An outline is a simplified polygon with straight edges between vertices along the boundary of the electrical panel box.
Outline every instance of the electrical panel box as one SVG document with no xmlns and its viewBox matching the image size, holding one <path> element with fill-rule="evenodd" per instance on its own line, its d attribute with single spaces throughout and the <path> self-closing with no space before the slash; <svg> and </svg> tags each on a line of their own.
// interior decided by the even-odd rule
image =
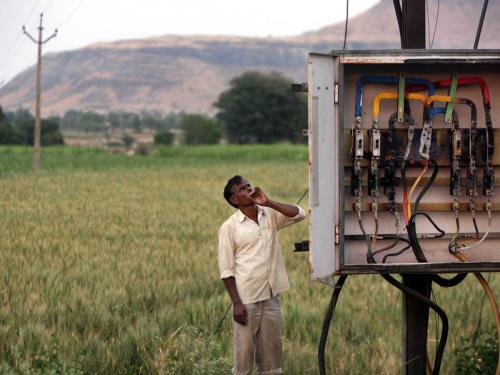
<svg viewBox="0 0 500 375">
<path fill-rule="evenodd" d="M 308 102 L 310 241 L 310 265 L 312 280 L 337 274 L 368 273 L 429 273 L 491 271 L 500 271 L 500 191 L 495 180 L 500 164 L 500 133 L 500 51 L 426 50 L 394 51 L 346 51 L 329 54 L 310 54 L 308 64 Z"/>
</svg>

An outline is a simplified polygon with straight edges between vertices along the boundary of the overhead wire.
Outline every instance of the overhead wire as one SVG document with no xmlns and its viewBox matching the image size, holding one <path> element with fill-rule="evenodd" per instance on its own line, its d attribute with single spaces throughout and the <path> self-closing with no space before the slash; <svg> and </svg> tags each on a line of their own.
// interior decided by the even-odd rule
<svg viewBox="0 0 500 375">
<path fill-rule="evenodd" d="M 427 25 L 426 29 L 427 33 L 427 44 L 430 49 L 430 16 L 429 11 L 428 0 L 425 0 L 426 11 Z"/>
<path fill-rule="evenodd" d="M 393 0 L 394 7 L 398 24 L 399 31 L 400 35 L 400 40 L 401 46 L 403 49 L 403 19 L 402 21 L 403 16 L 400 2 L 398 1 L 400 0 Z"/>
<path fill-rule="evenodd" d="M 346 13 L 345 28 L 343 46 L 343 50 L 345 50 L 346 46 L 347 34 L 348 28 L 349 10 L 349 0 L 346 0 Z"/>
<path fill-rule="evenodd" d="M 58 29 L 59 29 L 68 22 L 71 17 L 76 13 L 83 4 L 85 1 L 86 0 L 81 0 L 70 12 L 66 18 L 61 22 L 57 28 Z"/>
<path fill-rule="evenodd" d="M 478 49 L 478 46 L 482 30 L 483 24 L 487 9 L 489 0 L 484 0 L 481 14 L 477 30 L 474 44 L 473 49 Z"/>
<path fill-rule="evenodd" d="M 45 13 L 47 11 L 54 1 L 55 0 L 50 0 L 46 5 L 42 12 L 43 13 Z"/>
<path fill-rule="evenodd" d="M 433 47 L 434 41 L 438 24 L 439 15 L 440 9 L 440 0 L 438 0 L 437 3 L 437 8 L 436 17 L 433 34 L 432 40 L 430 46 L 431 50 Z"/>
<path fill-rule="evenodd" d="M 19 32 L 16 36 L 14 41 L 0 64 L 1 67 L 3 68 L 4 65 L 8 59 L 13 57 L 16 55 L 12 55 L 13 51 L 16 49 L 19 38 L 22 34 L 22 32 L 21 28 L 19 28 Z M 28 15 L 23 23 L 24 26 L 29 20 L 37 7 L 41 0 L 37 0 L 35 4 L 32 8 Z"/>
</svg>

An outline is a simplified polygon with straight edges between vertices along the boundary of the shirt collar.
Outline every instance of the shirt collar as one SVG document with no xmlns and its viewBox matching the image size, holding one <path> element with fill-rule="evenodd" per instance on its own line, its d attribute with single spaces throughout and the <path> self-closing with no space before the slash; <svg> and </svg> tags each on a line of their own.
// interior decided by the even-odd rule
<svg viewBox="0 0 500 375">
<path fill-rule="evenodd" d="M 242 223 L 245 219 L 248 219 L 248 217 L 244 215 L 242 211 L 240 210 L 237 211 L 237 216 L 238 222 Z M 257 205 L 258 214 L 257 215 L 258 219 L 260 220 L 262 216 L 265 212 L 264 209 Z"/>
</svg>

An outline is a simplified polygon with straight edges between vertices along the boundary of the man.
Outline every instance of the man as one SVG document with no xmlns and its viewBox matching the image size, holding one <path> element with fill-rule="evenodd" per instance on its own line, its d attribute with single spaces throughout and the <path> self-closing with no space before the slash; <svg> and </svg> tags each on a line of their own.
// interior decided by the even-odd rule
<svg viewBox="0 0 500 375">
<path fill-rule="evenodd" d="M 281 318 L 279 300 L 279 294 L 289 289 L 289 283 L 282 255 L 277 233 L 280 229 L 305 219 L 305 212 L 301 207 L 277 202 L 268 198 L 260 187 L 253 188 L 247 180 L 240 176 L 233 176 L 227 183 L 224 189 L 224 197 L 230 205 L 238 209 L 219 229 L 219 263 L 220 275 L 227 289 L 233 304 L 233 340 L 234 360 L 233 375 L 251 375 L 254 358 L 259 374 L 282 374 Z"/>
</svg>

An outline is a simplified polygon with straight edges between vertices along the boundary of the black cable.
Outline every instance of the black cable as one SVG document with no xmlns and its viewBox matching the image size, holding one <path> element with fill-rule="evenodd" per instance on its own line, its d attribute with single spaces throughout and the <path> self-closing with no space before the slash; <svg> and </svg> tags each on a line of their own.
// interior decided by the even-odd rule
<svg viewBox="0 0 500 375">
<path fill-rule="evenodd" d="M 405 285 L 400 282 L 393 277 L 387 274 L 381 274 L 382 277 L 392 285 L 399 289 L 403 292 L 412 296 L 417 299 L 418 299 L 431 308 L 439 315 L 442 321 L 442 326 L 441 333 L 434 363 L 434 367 L 431 375 L 438 375 L 440 371 L 441 364 L 443 355 L 447 340 L 448 332 L 448 319 L 446 313 L 442 310 L 440 306 L 433 302 L 431 300 Z"/>
<path fill-rule="evenodd" d="M 361 218 L 358 218 L 358 222 L 363 235 L 367 244 L 367 262 L 370 263 L 376 263 L 372 249 L 369 236 L 367 234 L 364 228 Z"/>
<path fill-rule="evenodd" d="M 399 256 L 400 255 L 410 248 L 411 246 L 412 245 L 408 244 L 407 245 L 397 252 L 386 254 L 382 260 L 382 263 L 385 263 L 387 259 L 387 258 L 395 256 Z"/>
<path fill-rule="evenodd" d="M 300 203 L 307 193 L 308 193 L 309 189 L 306 189 L 300 198 L 297 202 L 296 205 L 300 204 Z"/>
<path fill-rule="evenodd" d="M 425 263 L 428 261 L 424 254 L 419 242 L 416 232 L 416 227 L 415 220 L 416 216 L 420 215 L 424 216 L 429 220 L 436 230 L 441 233 L 435 235 L 435 236 L 431 238 L 440 238 L 444 236 L 445 232 L 440 228 L 437 225 L 433 220 L 427 213 L 423 212 L 417 212 L 411 216 L 409 220 L 409 223 L 407 227 L 408 237 L 415 256 L 418 262 Z"/>
<path fill-rule="evenodd" d="M 429 164 L 433 164 L 433 170 L 430 178 L 425 185 L 417 197 L 417 198 L 413 207 L 413 212 L 414 214 L 417 210 L 418 206 L 421 200 L 427 191 L 432 185 L 438 173 L 439 168 L 436 162 L 432 159 L 431 159 Z M 411 216 L 412 213 L 407 213 Z"/>
<path fill-rule="evenodd" d="M 400 0 L 393 0 L 394 7 L 398 24 L 400 35 L 401 48 L 403 48 L 403 25 L 402 20 L 403 16 L 400 2 L 398 1 Z"/>
<path fill-rule="evenodd" d="M 484 0 L 482 11 L 479 22 L 473 49 L 478 49 L 478 45 L 480 38 L 482 30 L 484 20 L 488 5 L 488 1 L 490 0 Z"/>
<path fill-rule="evenodd" d="M 330 325 L 337 302 L 344 283 L 347 279 L 347 275 L 340 276 L 335 285 L 329 305 L 327 309 L 323 323 L 320 339 L 318 347 L 318 362 L 320 375 L 326 375 L 325 356 L 325 348 Z"/>
<path fill-rule="evenodd" d="M 346 44 L 347 34 L 348 28 L 349 10 L 349 0 L 347 0 L 346 3 L 346 13 L 345 28 L 344 39 L 343 46 L 343 50 L 345 50 Z"/>
<path fill-rule="evenodd" d="M 453 287 L 457 285 L 461 282 L 467 277 L 467 273 L 461 273 L 463 274 L 458 274 L 453 277 L 449 279 L 447 279 L 436 274 L 431 275 L 431 279 L 437 284 L 442 287 Z"/>
<path fill-rule="evenodd" d="M 416 222 L 415 218 L 417 215 L 421 215 L 425 216 L 440 233 L 440 235 L 434 238 L 439 238 L 444 236 L 445 232 L 441 230 L 428 214 L 421 212 L 417 212 L 418 206 L 420 201 L 427 191 L 432 185 L 437 175 L 439 169 L 436 162 L 434 160 L 430 160 L 430 163 L 433 164 L 433 171 L 430 178 L 427 182 L 424 187 L 419 194 L 417 198 L 413 207 L 413 215 L 411 212 L 407 215 L 411 215 L 407 228 L 408 235 L 413 251 L 418 262 L 428 262 L 419 243 L 416 232 Z"/>
<path fill-rule="evenodd" d="M 230 309 L 232 305 L 232 303 L 230 303 L 224 314 L 220 320 L 215 330 L 214 329 L 213 335 L 216 335 L 219 331 Z"/>
<path fill-rule="evenodd" d="M 476 219 L 474 218 L 472 219 L 476 235 L 476 239 L 479 239 L 479 232 Z"/>
</svg>

